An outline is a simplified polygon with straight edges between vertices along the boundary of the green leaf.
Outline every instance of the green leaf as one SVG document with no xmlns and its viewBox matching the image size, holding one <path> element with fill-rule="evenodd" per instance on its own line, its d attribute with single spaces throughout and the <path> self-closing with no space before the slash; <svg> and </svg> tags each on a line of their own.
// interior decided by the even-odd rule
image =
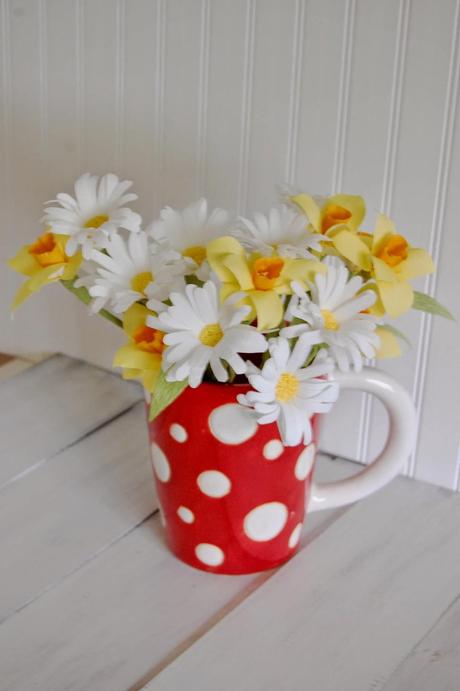
<svg viewBox="0 0 460 691">
<path fill-rule="evenodd" d="M 383 329 L 391 333 L 398 338 L 403 341 L 410 347 L 412 347 L 412 344 L 408 338 L 405 334 L 395 327 L 389 324 L 381 324 L 380 323 L 379 328 Z"/>
<path fill-rule="evenodd" d="M 414 290 L 414 299 L 412 307 L 418 310 L 424 311 L 428 313 L 440 316 L 455 321 L 454 317 L 449 310 L 432 297 L 426 294 Z"/>
<path fill-rule="evenodd" d="M 155 384 L 155 387 L 152 396 L 149 415 L 149 421 L 153 420 L 181 394 L 188 385 L 188 380 L 177 382 L 170 382 L 166 381 L 164 372 L 161 372 Z"/>
<path fill-rule="evenodd" d="M 75 283 L 76 279 L 70 280 L 61 280 L 60 283 L 71 292 L 86 305 L 89 305 L 91 301 L 91 297 L 88 291 L 85 287 L 75 287 Z M 110 321 L 122 329 L 122 321 L 106 310 L 102 309 L 97 313 L 101 316 Z"/>
</svg>

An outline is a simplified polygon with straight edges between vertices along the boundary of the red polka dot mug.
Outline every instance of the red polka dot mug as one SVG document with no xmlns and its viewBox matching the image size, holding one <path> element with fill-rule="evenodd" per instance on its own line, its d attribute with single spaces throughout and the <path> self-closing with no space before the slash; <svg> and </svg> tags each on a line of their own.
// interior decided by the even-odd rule
<svg viewBox="0 0 460 691">
<path fill-rule="evenodd" d="M 390 424 L 389 436 L 384 450 L 377 459 L 354 476 L 337 482 L 318 484 L 312 479 L 318 440 L 318 415 L 312 417 L 313 441 L 307 446 L 283 447 L 276 423 L 259 426 L 248 410 L 236 402 L 237 393 L 245 393 L 250 386 L 203 383 L 196 389 L 188 388 L 149 425 L 153 469 L 168 546 L 178 558 L 195 568 L 222 574 L 245 574 L 274 568 L 292 557 L 298 545 L 305 513 L 355 502 L 382 487 L 396 475 L 412 450 L 415 431 L 415 411 L 410 398 L 403 388 L 387 375 L 374 369 L 365 369 L 360 373 L 336 373 L 332 375 L 342 388 L 357 389 L 376 395 L 388 409 Z"/>
</svg>

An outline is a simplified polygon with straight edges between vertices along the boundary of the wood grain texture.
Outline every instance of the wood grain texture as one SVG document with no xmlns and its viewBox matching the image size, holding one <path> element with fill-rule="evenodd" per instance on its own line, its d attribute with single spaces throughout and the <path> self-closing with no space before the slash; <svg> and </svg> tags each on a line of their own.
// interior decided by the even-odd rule
<svg viewBox="0 0 460 691">
<path fill-rule="evenodd" d="M 380 687 L 375 686 L 375 691 L 455 691 L 459 688 L 460 672 L 460 601 L 458 598 L 429 632 L 417 645 L 384 685 Z"/>
<path fill-rule="evenodd" d="M 0 544 L 7 557 L 1 567 L 0 622 L 61 580 L 139 524 L 157 508 L 149 456 L 144 404 L 140 401 L 136 406 L 87 436 L 78 443 L 57 454 L 39 469 L 4 487 L 0 494 Z"/>
<path fill-rule="evenodd" d="M 157 514 L 111 544 L 58 582 L 54 582 L 49 569 L 50 587 L 32 602 L 8 618 L 0 627 L 1 691 L 23 691 L 31 687 L 53 691 L 90 689 L 94 691 L 122 691 L 138 689 L 154 675 L 239 604 L 258 586 L 273 576 L 273 572 L 241 577 L 219 577 L 192 569 L 175 559 L 163 544 L 162 531 Z M 66 522 L 78 547 L 78 520 L 85 508 L 95 531 L 100 535 L 104 528 L 96 526 L 98 510 L 101 522 L 113 527 L 128 519 L 126 514 L 133 513 L 134 491 L 130 500 L 118 485 L 117 477 L 123 481 L 128 466 L 124 470 L 119 467 L 105 487 L 103 479 L 108 474 L 100 469 L 100 481 L 87 481 L 85 490 L 90 496 L 79 510 L 67 515 Z M 341 512 L 316 513 L 309 521 L 303 544 L 315 539 Z M 350 464 L 323 458 L 317 475 L 322 481 L 350 472 Z M 64 531 L 59 539 L 56 529 L 56 546 L 47 546 L 45 555 L 57 561 L 71 557 Z M 23 531 L 22 550 L 32 548 L 37 531 Z M 117 518 L 110 509 L 96 509 L 97 499 L 104 505 L 119 506 L 122 516 Z M 86 548 L 94 550 L 95 539 L 83 528 L 86 535 Z M 22 561 L 17 548 L 15 555 L 16 564 Z M 8 573 L 7 582 L 15 576 L 12 568 Z M 51 488 L 52 482 L 49 476 L 43 482 Z M 83 495 L 77 492 L 80 505 Z M 40 567 L 40 559 L 33 562 Z"/>
<path fill-rule="evenodd" d="M 454 556 L 460 548 L 460 536 L 455 527 L 460 519 L 460 496 L 399 478 L 383 491 L 349 510 L 315 541 L 247 599 L 242 607 L 237 608 L 145 687 L 145 691 L 167 691 L 197 685 L 202 691 L 243 689 L 247 690 L 272 689 L 279 691 L 309 688 L 325 691 L 372 689 L 386 679 L 436 621 L 460 591 L 460 562 Z"/>
<path fill-rule="evenodd" d="M 137 385 L 124 382 L 116 376 L 77 360 L 57 355 L 14 377 L 0 383 L 0 459 L 0 487 L 52 457 L 65 447 L 73 443 L 113 417 L 117 416 L 141 398 L 141 390 Z"/>
</svg>

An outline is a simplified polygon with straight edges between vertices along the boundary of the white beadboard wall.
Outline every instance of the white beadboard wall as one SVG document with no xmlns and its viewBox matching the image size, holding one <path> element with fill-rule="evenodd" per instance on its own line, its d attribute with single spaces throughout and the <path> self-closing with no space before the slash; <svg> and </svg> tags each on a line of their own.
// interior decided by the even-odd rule
<svg viewBox="0 0 460 691">
<path fill-rule="evenodd" d="M 0 209 L 2 258 L 13 254 L 17 245 L 29 241 L 37 233 L 42 201 L 71 188 L 72 180 L 82 171 L 102 173 L 109 170 L 133 180 L 140 199 L 137 207 L 149 220 L 164 204 L 183 205 L 203 194 L 213 203 L 246 212 L 269 207 L 276 182 L 289 181 L 312 191 L 362 193 L 368 201 L 370 229 L 377 209 L 389 213 L 414 244 L 429 247 L 439 269 L 419 286 L 458 312 L 460 237 L 458 229 L 460 177 L 459 68 L 459 0 L 107 0 L 1 0 Z M 460 489 L 459 399 L 460 381 L 459 325 L 413 313 L 399 320 L 414 345 L 402 358 L 382 365 L 413 393 L 420 421 L 417 448 L 407 467 L 407 474 L 450 488 Z M 83 307 L 57 288 L 37 296 L 10 321 L 7 306 L 19 282 L 15 275 L 1 271 L 0 349 L 9 352 L 59 350 L 108 366 L 122 336 L 101 320 L 88 318 Z M 325 450 L 367 463 L 384 441 L 386 420 L 379 406 L 366 397 L 349 394 L 324 422 L 322 446 Z"/>
</svg>

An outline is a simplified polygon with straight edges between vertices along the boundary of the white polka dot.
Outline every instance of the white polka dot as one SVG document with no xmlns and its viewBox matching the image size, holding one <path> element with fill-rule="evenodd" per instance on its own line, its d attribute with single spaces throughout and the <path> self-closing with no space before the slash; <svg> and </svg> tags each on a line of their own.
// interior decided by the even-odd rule
<svg viewBox="0 0 460 691">
<path fill-rule="evenodd" d="M 283 529 L 286 523 L 288 516 L 288 510 L 286 506 L 279 502 L 271 502 L 258 506 L 247 514 L 244 520 L 244 531 L 248 537 L 255 541 L 260 542 L 268 541 L 276 537 Z"/>
<path fill-rule="evenodd" d="M 278 458 L 283 452 L 283 446 L 281 441 L 277 439 L 273 439 L 265 444 L 263 451 L 263 455 L 266 460 L 274 460 Z"/>
<path fill-rule="evenodd" d="M 311 444 L 302 451 L 297 460 L 295 468 L 295 475 L 298 480 L 301 481 L 305 480 L 312 468 L 315 456 L 315 444 Z"/>
<path fill-rule="evenodd" d="M 168 482 L 171 476 L 171 470 L 170 465 L 166 456 L 160 447 L 154 442 L 151 445 L 151 451 L 153 464 L 155 472 L 159 480 L 163 482 Z"/>
<path fill-rule="evenodd" d="M 170 427 L 169 431 L 172 438 L 179 443 L 183 443 L 187 441 L 188 435 L 186 429 L 182 426 L 174 422 Z"/>
<path fill-rule="evenodd" d="M 194 513 L 188 508 L 184 506 L 180 506 L 177 510 L 177 513 L 181 520 L 189 524 L 193 523 L 195 519 Z"/>
<path fill-rule="evenodd" d="M 231 482 L 225 474 L 216 470 L 208 470 L 210 471 L 205 471 L 200 474 L 197 479 L 197 483 L 201 491 L 205 494 L 211 497 L 220 498 L 228 494 L 231 488 Z"/>
<path fill-rule="evenodd" d="M 288 542 L 289 548 L 293 548 L 297 545 L 299 541 L 302 528 L 302 524 L 300 522 L 294 529 L 291 534 Z"/>
<path fill-rule="evenodd" d="M 210 566 L 218 566 L 223 563 L 224 559 L 224 554 L 222 550 L 217 546 L 212 544 L 206 543 L 199 543 L 195 549 L 195 553 L 198 559 L 203 563 Z"/>
<path fill-rule="evenodd" d="M 248 440 L 256 433 L 258 426 L 256 421 L 249 410 L 238 404 L 226 404 L 213 410 L 209 417 L 209 424 L 210 430 L 214 437 L 223 443 L 230 445 L 238 445 Z"/>
</svg>

